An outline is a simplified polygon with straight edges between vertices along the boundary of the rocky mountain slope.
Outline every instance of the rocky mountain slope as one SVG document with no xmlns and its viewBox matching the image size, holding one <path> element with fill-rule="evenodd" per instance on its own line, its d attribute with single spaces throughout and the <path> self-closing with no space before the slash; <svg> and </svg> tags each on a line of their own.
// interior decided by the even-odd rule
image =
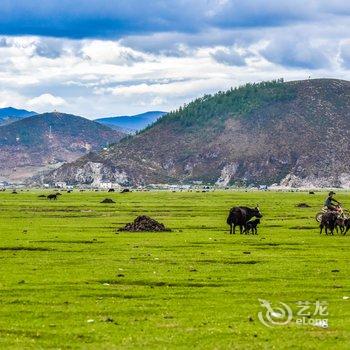
<svg viewBox="0 0 350 350">
<path fill-rule="evenodd" d="M 4 108 L 0 108 L 0 126 L 3 125 L 9 124 L 15 121 L 31 116 L 35 115 L 38 113 L 32 111 L 28 111 L 23 109 L 18 109 L 11 107 L 8 107 Z"/>
<path fill-rule="evenodd" d="M 222 185 L 233 184 L 282 184 L 288 186 L 333 186 L 350 187 L 350 82 L 331 79 L 310 80 L 289 82 L 279 81 L 253 84 L 200 98 L 174 112 L 169 113 L 153 125 L 134 137 L 130 137 L 102 152 L 85 156 L 70 164 L 66 164 L 40 180 L 50 181 L 63 180 L 73 184 L 80 183 L 89 184 L 107 180 L 113 182 L 137 184 L 154 183 L 187 183 L 198 180 Z"/>
<path fill-rule="evenodd" d="M 96 119 L 95 121 L 114 129 L 123 131 L 129 133 L 134 133 L 143 129 L 151 124 L 161 117 L 166 114 L 166 112 L 158 111 L 151 111 L 140 114 L 131 116 L 123 116 L 111 117 Z"/>
<path fill-rule="evenodd" d="M 0 179 L 13 180 L 20 180 L 31 176 L 39 171 L 58 166 L 65 162 L 71 162 L 91 151 L 96 151 L 110 143 L 118 142 L 125 135 L 92 121 L 77 116 L 59 113 L 46 113 L 25 118 L 7 125 L 0 127 Z"/>
</svg>

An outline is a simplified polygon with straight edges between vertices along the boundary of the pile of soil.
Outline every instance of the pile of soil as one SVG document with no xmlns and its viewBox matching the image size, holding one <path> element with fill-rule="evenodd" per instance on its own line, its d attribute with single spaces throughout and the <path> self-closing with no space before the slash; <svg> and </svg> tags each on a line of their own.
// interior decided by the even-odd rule
<svg viewBox="0 0 350 350">
<path fill-rule="evenodd" d="M 126 224 L 125 227 L 119 229 L 118 231 L 143 232 L 141 231 L 156 232 L 154 231 L 161 232 L 170 231 L 172 230 L 165 228 L 164 224 L 160 223 L 153 219 L 147 216 L 143 215 L 144 216 L 138 216 L 134 221 L 134 222 Z"/>
<path fill-rule="evenodd" d="M 295 206 L 298 208 L 311 208 L 309 207 L 311 206 L 306 203 L 300 203 Z"/>
<path fill-rule="evenodd" d="M 116 203 L 113 199 L 107 198 L 106 198 L 99 203 L 102 203 L 107 204 L 105 203 L 110 204 Z"/>
</svg>

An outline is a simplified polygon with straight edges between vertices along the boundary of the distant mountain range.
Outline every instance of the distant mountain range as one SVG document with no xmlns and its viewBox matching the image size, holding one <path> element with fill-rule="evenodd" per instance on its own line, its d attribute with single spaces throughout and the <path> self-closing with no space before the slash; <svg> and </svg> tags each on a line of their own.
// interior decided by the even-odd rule
<svg viewBox="0 0 350 350">
<path fill-rule="evenodd" d="M 71 184 L 94 184 L 105 181 L 136 185 L 154 183 L 188 183 L 199 181 L 221 185 L 277 184 L 287 186 L 345 187 L 350 189 L 350 82 L 336 79 L 317 79 L 288 82 L 278 81 L 250 84 L 213 95 L 206 95 L 173 112 L 168 113 L 148 128 L 137 135 L 125 139 L 106 150 L 97 154 L 91 153 L 70 164 L 66 164 L 41 178 L 40 181 L 51 182 L 61 180 Z"/>
<path fill-rule="evenodd" d="M 78 116 L 54 112 L 54 113 L 37 114 L 33 116 L 27 117 L 6 125 L 0 126 L 0 179 L 15 180 L 21 180 L 31 176 L 43 170 L 56 167 L 66 162 L 71 162 L 91 151 L 98 151 L 109 144 L 117 142 L 126 135 L 122 132 L 116 131 L 98 123 Z"/>
<path fill-rule="evenodd" d="M 95 120 L 95 121 L 114 129 L 123 131 L 129 133 L 134 133 L 143 129 L 153 123 L 161 117 L 166 114 L 166 112 L 160 111 L 151 111 L 131 116 L 121 116 L 101 118 Z"/>
<path fill-rule="evenodd" d="M 22 109 L 18 109 L 11 107 L 7 107 L 5 108 L 0 108 L 0 126 L 3 125 L 9 124 L 15 121 L 28 117 L 32 116 L 37 114 L 37 113 L 33 111 L 29 111 Z"/>
</svg>

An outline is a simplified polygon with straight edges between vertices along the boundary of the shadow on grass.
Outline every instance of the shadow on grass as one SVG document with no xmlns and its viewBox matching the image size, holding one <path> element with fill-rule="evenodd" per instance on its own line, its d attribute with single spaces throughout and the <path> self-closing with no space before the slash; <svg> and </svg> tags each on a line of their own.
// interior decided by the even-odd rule
<svg viewBox="0 0 350 350">
<path fill-rule="evenodd" d="M 207 287 L 220 287 L 225 286 L 224 284 L 220 283 L 216 283 L 194 282 L 173 282 L 155 281 L 135 280 L 131 281 L 123 280 L 100 280 L 99 283 L 104 284 L 116 285 L 131 286 L 136 286 L 159 287 L 190 287 L 188 288 L 194 287 L 198 288 Z"/>
<path fill-rule="evenodd" d="M 317 229 L 317 227 L 313 226 L 293 226 L 288 228 L 290 229 L 305 230 L 310 230 Z"/>
<path fill-rule="evenodd" d="M 243 261 L 239 261 L 221 260 L 223 261 L 217 260 L 212 260 L 208 259 L 210 260 L 199 260 L 196 262 L 201 263 L 212 263 L 219 264 L 236 265 L 253 265 L 263 262 L 261 261 L 253 260 Z"/>
<path fill-rule="evenodd" d="M 0 247 L 0 251 L 53 251 L 56 250 L 51 248 L 35 247 L 22 247 L 17 246 L 13 247 Z"/>
<path fill-rule="evenodd" d="M 103 294 L 85 294 L 79 295 L 79 297 L 86 298 L 111 298 L 130 299 L 148 299 L 150 298 L 144 295 L 140 296 L 127 294 L 115 293 L 113 293 L 109 294 L 105 293 Z"/>
<path fill-rule="evenodd" d="M 81 240 L 37 240 L 39 241 L 34 241 L 32 242 L 41 243 L 57 243 L 72 244 L 70 243 L 77 244 L 101 244 L 105 242 L 99 241 Z"/>
</svg>

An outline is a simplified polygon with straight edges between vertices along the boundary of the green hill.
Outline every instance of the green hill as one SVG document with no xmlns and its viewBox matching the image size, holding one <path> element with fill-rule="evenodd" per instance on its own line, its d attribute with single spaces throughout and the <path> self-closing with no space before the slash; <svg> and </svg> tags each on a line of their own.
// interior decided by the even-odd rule
<svg viewBox="0 0 350 350">
<path fill-rule="evenodd" d="M 101 180 L 124 181 L 134 184 L 157 183 L 173 183 L 199 181 L 224 185 L 231 184 L 279 184 L 299 186 L 350 186 L 350 158 L 348 151 L 350 144 L 350 82 L 332 79 L 317 79 L 291 82 L 277 81 L 246 85 L 242 87 L 202 97 L 166 115 L 154 124 L 137 135 L 126 139 L 111 148 L 96 155 L 88 155 L 49 174 L 45 180 L 63 179 L 72 183 L 97 181 Z M 98 164 L 100 171 L 88 176 L 92 164 Z"/>
<path fill-rule="evenodd" d="M 119 141 L 125 134 L 112 130 L 109 128 L 84 118 L 72 115 L 60 113 L 46 113 L 39 115 L 31 116 L 4 126 L 0 126 L 0 175 L 6 179 L 22 179 L 32 175 L 38 170 L 42 170 L 59 165 L 63 163 L 73 161 L 91 151 L 96 151 L 110 143 Z"/>
</svg>

